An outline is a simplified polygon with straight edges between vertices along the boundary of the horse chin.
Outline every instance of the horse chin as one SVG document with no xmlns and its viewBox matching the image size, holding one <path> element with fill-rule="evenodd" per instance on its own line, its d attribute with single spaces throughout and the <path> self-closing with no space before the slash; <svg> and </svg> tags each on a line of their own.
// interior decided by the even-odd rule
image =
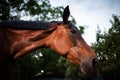
<svg viewBox="0 0 120 80">
<path fill-rule="evenodd" d="M 93 75 L 93 71 L 86 69 L 82 67 L 80 67 L 81 69 L 82 74 L 83 72 L 83 76 L 88 77 Z"/>
<path fill-rule="evenodd" d="M 87 74 L 83 68 L 81 66 L 81 71 L 85 77 Z"/>
</svg>

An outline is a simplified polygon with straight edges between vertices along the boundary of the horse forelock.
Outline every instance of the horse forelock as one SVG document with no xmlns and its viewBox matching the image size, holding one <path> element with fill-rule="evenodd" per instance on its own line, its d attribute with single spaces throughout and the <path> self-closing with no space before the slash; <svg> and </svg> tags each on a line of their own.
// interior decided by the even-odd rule
<svg viewBox="0 0 120 80">
<path fill-rule="evenodd" d="M 50 27 L 51 23 L 52 22 L 38 21 L 3 21 L 5 22 L 0 22 L 0 27 L 5 28 L 17 29 L 24 30 L 39 30 L 37 29 L 42 30 L 46 30 Z"/>
</svg>

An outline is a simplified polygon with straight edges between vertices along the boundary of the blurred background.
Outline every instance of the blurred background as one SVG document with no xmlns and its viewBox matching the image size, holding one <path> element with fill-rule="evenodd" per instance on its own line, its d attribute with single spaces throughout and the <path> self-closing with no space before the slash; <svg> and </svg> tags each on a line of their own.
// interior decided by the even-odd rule
<svg viewBox="0 0 120 80">
<path fill-rule="evenodd" d="M 91 77 L 84 77 L 77 66 L 73 64 L 64 58 L 64 57 L 60 56 L 56 53 L 50 49 L 46 48 L 42 49 L 38 49 L 20 58 L 15 62 L 16 67 L 15 65 L 13 72 L 12 73 L 12 80 L 120 80 L 120 69 L 119 71 L 120 65 L 120 6 L 120 0 L 1 0 L 0 3 L 0 21 L 11 20 L 21 20 L 42 21 L 62 21 L 62 16 L 63 10 L 68 4 L 70 9 L 71 15 L 69 19 L 71 21 L 76 25 L 82 34 L 81 34 L 84 38 L 87 43 L 94 49 L 97 55 L 100 62 L 99 70 L 98 68 L 99 73 L 96 73 L 96 75 Z"/>
</svg>

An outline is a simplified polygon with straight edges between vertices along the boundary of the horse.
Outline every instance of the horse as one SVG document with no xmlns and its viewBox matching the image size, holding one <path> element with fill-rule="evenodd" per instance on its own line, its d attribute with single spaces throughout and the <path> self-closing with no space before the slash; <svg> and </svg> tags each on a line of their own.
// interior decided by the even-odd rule
<svg viewBox="0 0 120 80">
<path fill-rule="evenodd" d="M 0 80 L 9 80 L 6 78 L 8 77 L 11 70 L 12 64 L 15 61 L 19 58 L 38 48 L 44 47 L 48 47 L 52 49 L 60 55 L 65 57 L 75 64 L 79 66 L 80 66 L 81 70 L 84 73 L 82 74 L 88 75 L 94 73 L 98 65 L 98 60 L 96 54 L 93 50 L 85 41 L 82 37 L 77 27 L 70 21 L 68 19 L 70 15 L 69 6 L 67 6 L 64 10 L 62 17 L 64 19 L 61 21 L 49 21 L 51 22 L 43 21 L 6 21 L 0 22 Z"/>
</svg>

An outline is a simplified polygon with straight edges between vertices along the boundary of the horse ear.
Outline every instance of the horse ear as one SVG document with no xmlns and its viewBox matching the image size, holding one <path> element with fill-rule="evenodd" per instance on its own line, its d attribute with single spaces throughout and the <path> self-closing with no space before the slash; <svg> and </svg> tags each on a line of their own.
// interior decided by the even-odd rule
<svg viewBox="0 0 120 80">
<path fill-rule="evenodd" d="M 64 24 L 68 22 L 68 19 L 70 15 L 69 6 L 67 6 L 64 10 L 63 14 L 62 18 L 63 16 L 63 22 Z"/>
</svg>

